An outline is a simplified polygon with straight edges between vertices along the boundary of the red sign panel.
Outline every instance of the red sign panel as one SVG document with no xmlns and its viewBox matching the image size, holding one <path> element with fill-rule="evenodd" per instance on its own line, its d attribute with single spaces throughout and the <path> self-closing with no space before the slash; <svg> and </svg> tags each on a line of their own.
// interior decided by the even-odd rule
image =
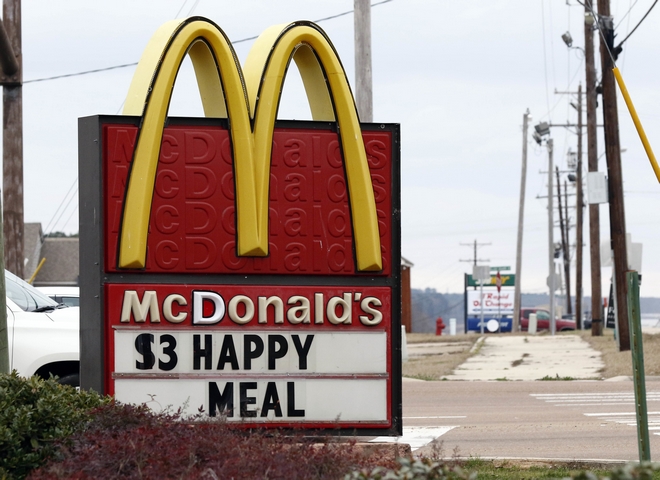
<svg viewBox="0 0 660 480">
<path fill-rule="evenodd" d="M 269 194 L 269 257 L 237 257 L 236 250 L 235 205 L 233 164 L 228 130 L 221 127 L 165 127 L 152 203 L 147 254 L 146 273 L 238 273 L 301 275 L 344 275 L 356 273 L 351 218 L 342 157 L 337 133 L 331 130 L 277 129 L 274 135 Z M 107 272 L 117 272 L 117 249 L 127 179 L 131 164 L 138 128 L 126 125 L 106 125 L 103 130 L 105 163 L 104 190 L 105 223 L 107 244 L 105 263 Z M 384 264 L 380 276 L 391 274 L 391 198 L 389 194 L 392 177 L 389 153 L 392 149 L 392 132 L 366 131 L 363 136 L 375 195 Z"/>
</svg>

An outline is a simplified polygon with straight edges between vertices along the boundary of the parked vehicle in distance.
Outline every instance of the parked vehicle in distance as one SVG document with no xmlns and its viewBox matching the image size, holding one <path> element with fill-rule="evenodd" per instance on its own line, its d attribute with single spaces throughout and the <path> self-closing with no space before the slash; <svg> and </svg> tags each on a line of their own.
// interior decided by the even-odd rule
<svg viewBox="0 0 660 480">
<path fill-rule="evenodd" d="M 547 309 L 525 307 L 520 309 L 521 310 L 520 325 L 521 331 L 527 331 L 529 323 L 529 315 L 536 312 L 537 318 L 537 330 L 550 330 L 550 314 Z M 576 329 L 576 325 L 574 320 L 556 318 L 556 331 L 568 331 Z"/>
<path fill-rule="evenodd" d="M 583 313 L 582 322 L 582 328 L 583 330 L 587 330 L 591 328 L 592 320 L 590 311 Z M 562 314 L 562 319 L 566 319 L 570 320 L 575 321 L 575 314 L 564 314 L 563 316 Z"/>
<path fill-rule="evenodd" d="M 28 377 L 34 374 L 47 379 L 50 375 L 58 376 L 60 383 L 79 386 L 79 308 L 59 304 L 26 282 L 5 270 L 9 358 L 10 370 L 16 370 L 22 376 Z"/>
<path fill-rule="evenodd" d="M 49 286 L 45 287 L 37 287 L 37 289 L 57 302 L 68 306 L 79 307 L 79 287 L 56 287 Z"/>
</svg>

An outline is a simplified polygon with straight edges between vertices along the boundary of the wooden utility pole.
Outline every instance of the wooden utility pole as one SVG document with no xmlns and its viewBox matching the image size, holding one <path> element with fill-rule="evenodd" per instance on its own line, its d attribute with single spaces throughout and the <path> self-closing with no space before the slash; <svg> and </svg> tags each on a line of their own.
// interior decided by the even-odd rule
<svg viewBox="0 0 660 480">
<path fill-rule="evenodd" d="M 24 267 L 23 240 L 24 229 L 23 200 L 23 163 L 22 100 L 21 0 L 3 0 L 3 21 L 6 31 L 9 45 L 18 65 L 17 71 L 13 75 L 9 75 L 4 72 L 1 78 L 1 83 L 3 87 L 3 177 L 4 199 L 3 220 L 5 244 L 5 267 L 20 278 L 24 278 Z"/>
<path fill-rule="evenodd" d="M 610 0 L 598 0 L 599 25 L 602 33 L 600 45 L 602 78 L 602 92 L 604 124 L 608 178 L 611 244 L 614 256 L 614 277 L 616 296 L 617 320 L 617 328 L 620 352 L 630 350 L 626 273 L 628 269 L 626 246 L 626 235 L 622 172 L 620 154 L 620 145 L 615 80 L 612 70 L 614 66 L 614 60 L 610 55 L 613 50 L 614 30 L 613 20 L 610 14 Z"/>
<path fill-rule="evenodd" d="M 584 32 L 585 38 L 586 92 L 587 134 L 587 144 L 588 168 L 589 172 L 598 172 L 597 134 L 597 106 L 596 75 L 594 55 L 593 23 L 595 19 L 588 4 L 585 4 L 585 19 Z M 589 204 L 590 268 L 591 272 L 591 298 L 592 336 L 601 336 L 603 329 L 602 295 L 600 249 L 600 233 L 599 204 Z"/>
<path fill-rule="evenodd" d="M 9 373 L 10 369 L 9 355 L 8 348 L 9 344 L 6 311 L 6 299 L 4 247 L 4 239 L 3 228 L 0 228 L 0 373 Z M 5 28 L 5 22 L 0 19 L 0 60 L 1 74 L 0 76 L 1 84 L 10 83 L 12 79 L 20 83 L 21 76 L 20 63 L 20 55 L 15 54 L 11 40 L 7 33 L 8 28 Z M 19 4 L 19 44 L 20 46 L 20 2 Z M 5 120 L 7 117 L 7 110 L 5 110 Z M 6 127 L 3 134 L 7 135 Z M 0 199 L 0 212 L 2 203 Z M 5 9 L 5 20 L 7 14 Z"/>
<path fill-rule="evenodd" d="M 566 208 L 566 218 L 564 222 L 564 212 L 562 208 L 562 201 L 560 176 L 558 167 L 555 167 L 556 178 L 557 182 L 557 192 L 560 226 L 560 230 L 562 250 L 564 271 L 566 286 L 566 305 L 568 314 L 572 314 L 572 306 L 570 288 L 570 263 L 568 229 L 568 211 Z M 565 197 L 566 207 L 568 201 L 567 197 Z M 567 189 L 565 183 L 565 195 Z"/>
<path fill-rule="evenodd" d="M 577 210 L 576 217 L 576 274 L 575 297 L 575 310 L 576 328 L 582 330 L 582 291 L 583 273 L 582 269 L 583 263 L 583 191 L 582 164 L 582 88 L 581 83 L 578 87 L 577 112 L 578 110 L 577 143 L 577 170 L 576 175 L 577 191 L 576 206 Z"/>
<path fill-rule="evenodd" d="M 460 243 L 460 245 L 465 246 L 473 247 L 473 258 L 468 260 L 464 259 L 458 260 L 461 262 L 469 262 L 476 266 L 480 262 L 488 262 L 490 259 L 478 259 L 477 253 L 478 247 L 491 245 L 491 243 L 478 243 L 476 238 L 473 243 Z"/>
<path fill-rule="evenodd" d="M 370 0 L 354 0 L 354 28 L 355 50 L 356 100 L 357 108 L 361 121 L 366 122 L 373 122 L 373 116 L 372 73 L 371 50 L 371 7 Z"/>
<path fill-rule="evenodd" d="M 528 109 L 523 116 L 523 133 L 522 156 L 521 183 L 520 191 L 518 224 L 516 254 L 516 263 L 515 272 L 516 276 L 514 290 L 514 310 L 512 322 L 512 332 L 519 332 L 519 326 L 521 302 L 521 280 L 522 258 L 523 231 L 524 213 L 524 206 L 526 186 L 527 154 L 527 148 L 528 126 L 530 115 Z"/>
</svg>

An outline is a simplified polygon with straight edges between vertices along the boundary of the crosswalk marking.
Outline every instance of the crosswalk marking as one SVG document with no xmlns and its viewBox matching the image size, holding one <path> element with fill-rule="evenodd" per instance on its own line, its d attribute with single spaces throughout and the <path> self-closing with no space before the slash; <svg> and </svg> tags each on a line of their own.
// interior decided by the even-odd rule
<svg viewBox="0 0 660 480">
<path fill-rule="evenodd" d="M 531 396 L 560 407 L 571 406 L 616 405 L 635 405 L 634 392 L 616 392 L 614 393 L 592 393 L 542 394 L 531 394 Z M 656 392 L 647 392 L 647 402 L 660 402 L 660 391 Z"/>
<path fill-rule="evenodd" d="M 402 443 L 411 445 L 411 450 L 414 451 L 425 446 L 452 429 L 457 427 L 455 426 L 442 426 L 438 427 L 403 427 L 403 436 L 399 437 L 377 437 L 369 441 L 371 442 L 376 443 Z"/>
<path fill-rule="evenodd" d="M 410 419 L 445 419 L 462 418 L 466 418 L 466 416 L 462 415 L 458 415 L 454 416 L 413 416 L 403 417 L 403 420 Z"/>
<path fill-rule="evenodd" d="M 577 393 L 555 394 L 531 394 L 529 395 L 540 400 L 558 407 L 606 407 L 626 405 L 626 406 L 635 405 L 635 399 L 634 392 L 607 392 L 603 393 Z M 636 414 L 633 410 L 623 412 L 607 412 L 583 413 L 583 415 L 601 420 L 602 422 L 613 423 L 636 427 Z M 653 431 L 653 434 L 660 435 L 660 411 L 651 411 L 647 413 L 649 425 L 649 431 Z M 647 392 L 646 398 L 647 403 L 660 402 L 660 391 Z"/>
</svg>

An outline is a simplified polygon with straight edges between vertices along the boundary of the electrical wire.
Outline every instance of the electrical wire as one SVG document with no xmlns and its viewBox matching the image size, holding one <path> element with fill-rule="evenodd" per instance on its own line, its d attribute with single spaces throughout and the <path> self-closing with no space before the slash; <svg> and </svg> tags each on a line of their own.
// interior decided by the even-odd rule
<svg viewBox="0 0 660 480">
<path fill-rule="evenodd" d="M 619 28 L 622 24 L 624 20 L 628 17 L 631 12 L 631 11 L 639 0 L 635 0 L 633 4 L 632 1 L 632 0 L 631 1 L 628 11 L 624 15 L 619 22 L 619 23 L 615 28 L 615 30 Z M 628 24 L 629 27 L 629 22 Z M 628 20 L 629 21 L 629 17 Z"/>
<path fill-rule="evenodd" d="M 79 72 L 59 75 L 48 77 L 29 80 L 24 81 L 23 84 L 33 83 L 54 80 L 64 78 L 79 76 L 96 73 L 107 71 L 135 66 L 139 63 L 135 62 L 133 63 L 124 64 L 113 66 Z"/>
<path fill-rule="evenodd" d="M 129 63 L 113 66 L 90 70 L 73 73 L 28 80 L 24 81 L 23 84 L 35 83 L 85 75 L 118 69 L 136 66 L 138 62 Z M 354 10 L 348 11 L 314 20 L 314 23 L 318 23 L 348 15 L 354 12 Z M 258 35 L 233 41 L 232 44 L 237 44 L 257 39 Z M 394 1 L 392 0 L 384 0 L 370 4 L 372 8 L 377 6 Z M 200 0 L 197 0 L 189 12 L 188 17 L 192 13 L 199 3 Z M 178 16 L 182 10 L 186 2 L 185 1 L 177 14 Z"/>
<path fill-rule="evenodd" d="M 54 232 L 57 225 L 62 216 L 73 200 L 76 196 L 78 192 L 78 188 L 77 187 L 75 191 L 73 194 L 69 199 L 69 200 L 66 205 L 62 210 L 59 216 L 55 222 L 51 230 L 48 234 L 45 235 L 45 237 L 49 237 Z"/>
<path fill-rule="evenodd" d="M 174 18 L 178 18 L 182 11 L 184 7 L 187 2 L 187 0 L 184 0 L 183 3 L 174 17 Z"/>
<path fill-rule="evenodd" d="M 628 40 L 630 37 L 642 23 L 647 17 L 656 5 L 658 2 L 658 0 L 655 0 L 654 2 L 646 13 L 641 19 L 638 23 L 628 35 L 618 44 L 617 49 L 622 46 L 624 42 Z"/>
<path fill-rule="evenodd" d="M 60 209 L 69 196 L 69 195 L 75 186 L 78 180 L 77 176 L 73 182 L 71 186 L 67 192 L 65 196 L 58 207 L 46 226 L 44 230 L 47 231 L 50 229 L 54 219 L 58 214 Z"/>
<path fill-rule="evenodd" d="M 62 231 L 66 230 L 66 228 L 69 222 L 73 216 L 78 210 L 78 206 L 76 204 L 75 207 L 65 222 L 62 227 Z"/>
</svg>

